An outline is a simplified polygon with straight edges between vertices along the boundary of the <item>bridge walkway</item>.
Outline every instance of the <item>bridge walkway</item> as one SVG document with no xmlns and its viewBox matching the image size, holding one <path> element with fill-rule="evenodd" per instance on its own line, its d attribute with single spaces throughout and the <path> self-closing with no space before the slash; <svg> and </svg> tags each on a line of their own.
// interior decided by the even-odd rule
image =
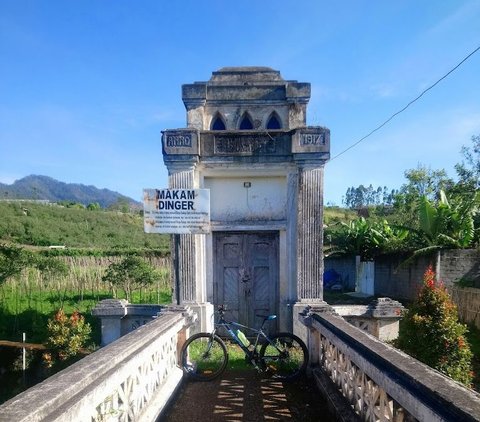
<svg viewBox="0 0 480 422">
<path fill-rule="evenodd" d="M 331 422 L 336 421 L 328 409 L 327 404 L 317 390 L 313 380 L 306 377 L 287 383 L 267 378 L 253 370 L 227 370 L 218 379 L 208 382 L 184 381 L 172 403 L 159 421 L 164 422 L 179 422 L 192 421 L 199 422 L 240 421 L 244 422 L 273 421 Z"/>
</svg>

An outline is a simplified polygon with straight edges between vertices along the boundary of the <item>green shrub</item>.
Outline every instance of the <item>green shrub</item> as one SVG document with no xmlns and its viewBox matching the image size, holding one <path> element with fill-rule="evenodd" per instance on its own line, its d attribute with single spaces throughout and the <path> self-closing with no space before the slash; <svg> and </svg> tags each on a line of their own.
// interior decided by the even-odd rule
<svg viewBox="0 0 480 422">
<path fill-rule="evenodd" d="M 84 317 L 77 312 L 75 312 L 69 317 L 64 313 L 63 309 L 59 309 L 53 318 L 49 320 L 47 325 L 48 331 L 47 347 L 49 352 L 44 353 L 44 361 L 48 368 L 58 361 L 65 361 L 76 356 L 80 353 L 81 348 L 85 346 L 90 337 L 91 329 L 90 325 L 86 323 Z"/>
<path fill-rule="evenodd" d="M 443 285 L 435 283 L 435 274 L 430 265 L 424 275 L 424 282 L 416 300 L 406 313 L 400 325 L 399 337 L 397 341 L 398 347 L 412 356 L 452 378 L 468 386 L 471 384 L 473 376 L 471 364 L 472 358 L 472 353 L 466 339 L 467 327 L 459 322 L 457 308 L 450 298 L 446 289 Z"/>
</svg>

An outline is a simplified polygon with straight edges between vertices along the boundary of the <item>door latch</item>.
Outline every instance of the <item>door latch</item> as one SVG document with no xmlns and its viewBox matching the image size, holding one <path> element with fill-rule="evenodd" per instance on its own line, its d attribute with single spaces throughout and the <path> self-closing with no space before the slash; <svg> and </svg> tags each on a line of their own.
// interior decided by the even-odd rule
<svg viewBox="0 0 480 422">
<path fill-rule="evenodd" d="M 246 283 L 250 281 L 250 276 L 249 271 L 245 268 L 240 268 L 239 271 L 239 276 L 240 280 L 244 283 Z"/>
</svg>

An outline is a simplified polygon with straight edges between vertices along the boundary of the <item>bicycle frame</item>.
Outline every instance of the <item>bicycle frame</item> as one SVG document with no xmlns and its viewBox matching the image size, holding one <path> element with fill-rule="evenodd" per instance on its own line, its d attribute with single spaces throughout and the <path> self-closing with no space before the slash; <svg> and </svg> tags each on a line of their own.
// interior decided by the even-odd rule
<svg viewBox="0 0 480 422">
<path fill-rule="evenodd" d="M 276 315 L 270 315 L 265 317 L 260 329 L 256 329 L 233 321 L 227 321 L 224 316 L 224 309 L 219 309 L 219 313 L 220 317 L 218 322 L 214 323 L 214 329 L 212 332 L 212 338 L 216 333 L 218 328 L 225 328 L 228 334 L 239 347 L 244 351 L 245 355 L 250 358 L 254 357 L 257 347 L 260 343 L 260 339 L 266 340 L 268 343 L 272 344 L 271 340 L 268 337 L 263 330 L 263 326 L 268 320 L 272 320 L 276 318 Z M 255 337 L 255 342 L 250 344 L 253 346 L 252 350 L 245 346 L 242 342 L 238 337 L 235 332 L 232 328 L 242 328 L 254 333 Z"/>
<path fill-rule="evenodd" d="M 303 373 L 308 363 L 308 351 L 303 341 L 292 333 L 284 332 L 276 333 L 269 337 L 264 331 L 265 322 L 275 319 L 276 315 L 256 315 L 264 320 L 259 329 L 225 319 L 225 308 L 221 305 L 213 316 L 219 315 L 218 322 L 213 321 L 213 331 L 196 333 L 189 337 L 182 348 L 181 357 L 181 364 L 184 371 L 192 378 L 203 381 L 214 379 L 224 371 L 228 363 L 228 349 L 224 342 L 217 333 L 220 329 L 227 331 L 223 335 L 230 338 L 244 352 L 246 361 L 253 365 L 260 372 L 267 372 L 277 379 L 292 380 Z M 245 334 L 237 329 L 248 330 L 251 341 L 246 341 Z"/>
</svg>

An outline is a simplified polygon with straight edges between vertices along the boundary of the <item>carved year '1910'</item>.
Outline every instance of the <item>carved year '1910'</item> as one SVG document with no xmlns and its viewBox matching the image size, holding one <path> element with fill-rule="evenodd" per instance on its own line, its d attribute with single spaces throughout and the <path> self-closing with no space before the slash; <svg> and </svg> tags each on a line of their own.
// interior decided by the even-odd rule
<svg viewBox="0 0 480 422">
<path fill-rule="evenodd" d="M 166 145 L 168 147 L 191 147 L 192 145 L 192 137 L 189 135 L 169 135 L 167 136 Z"/>
</svg>

